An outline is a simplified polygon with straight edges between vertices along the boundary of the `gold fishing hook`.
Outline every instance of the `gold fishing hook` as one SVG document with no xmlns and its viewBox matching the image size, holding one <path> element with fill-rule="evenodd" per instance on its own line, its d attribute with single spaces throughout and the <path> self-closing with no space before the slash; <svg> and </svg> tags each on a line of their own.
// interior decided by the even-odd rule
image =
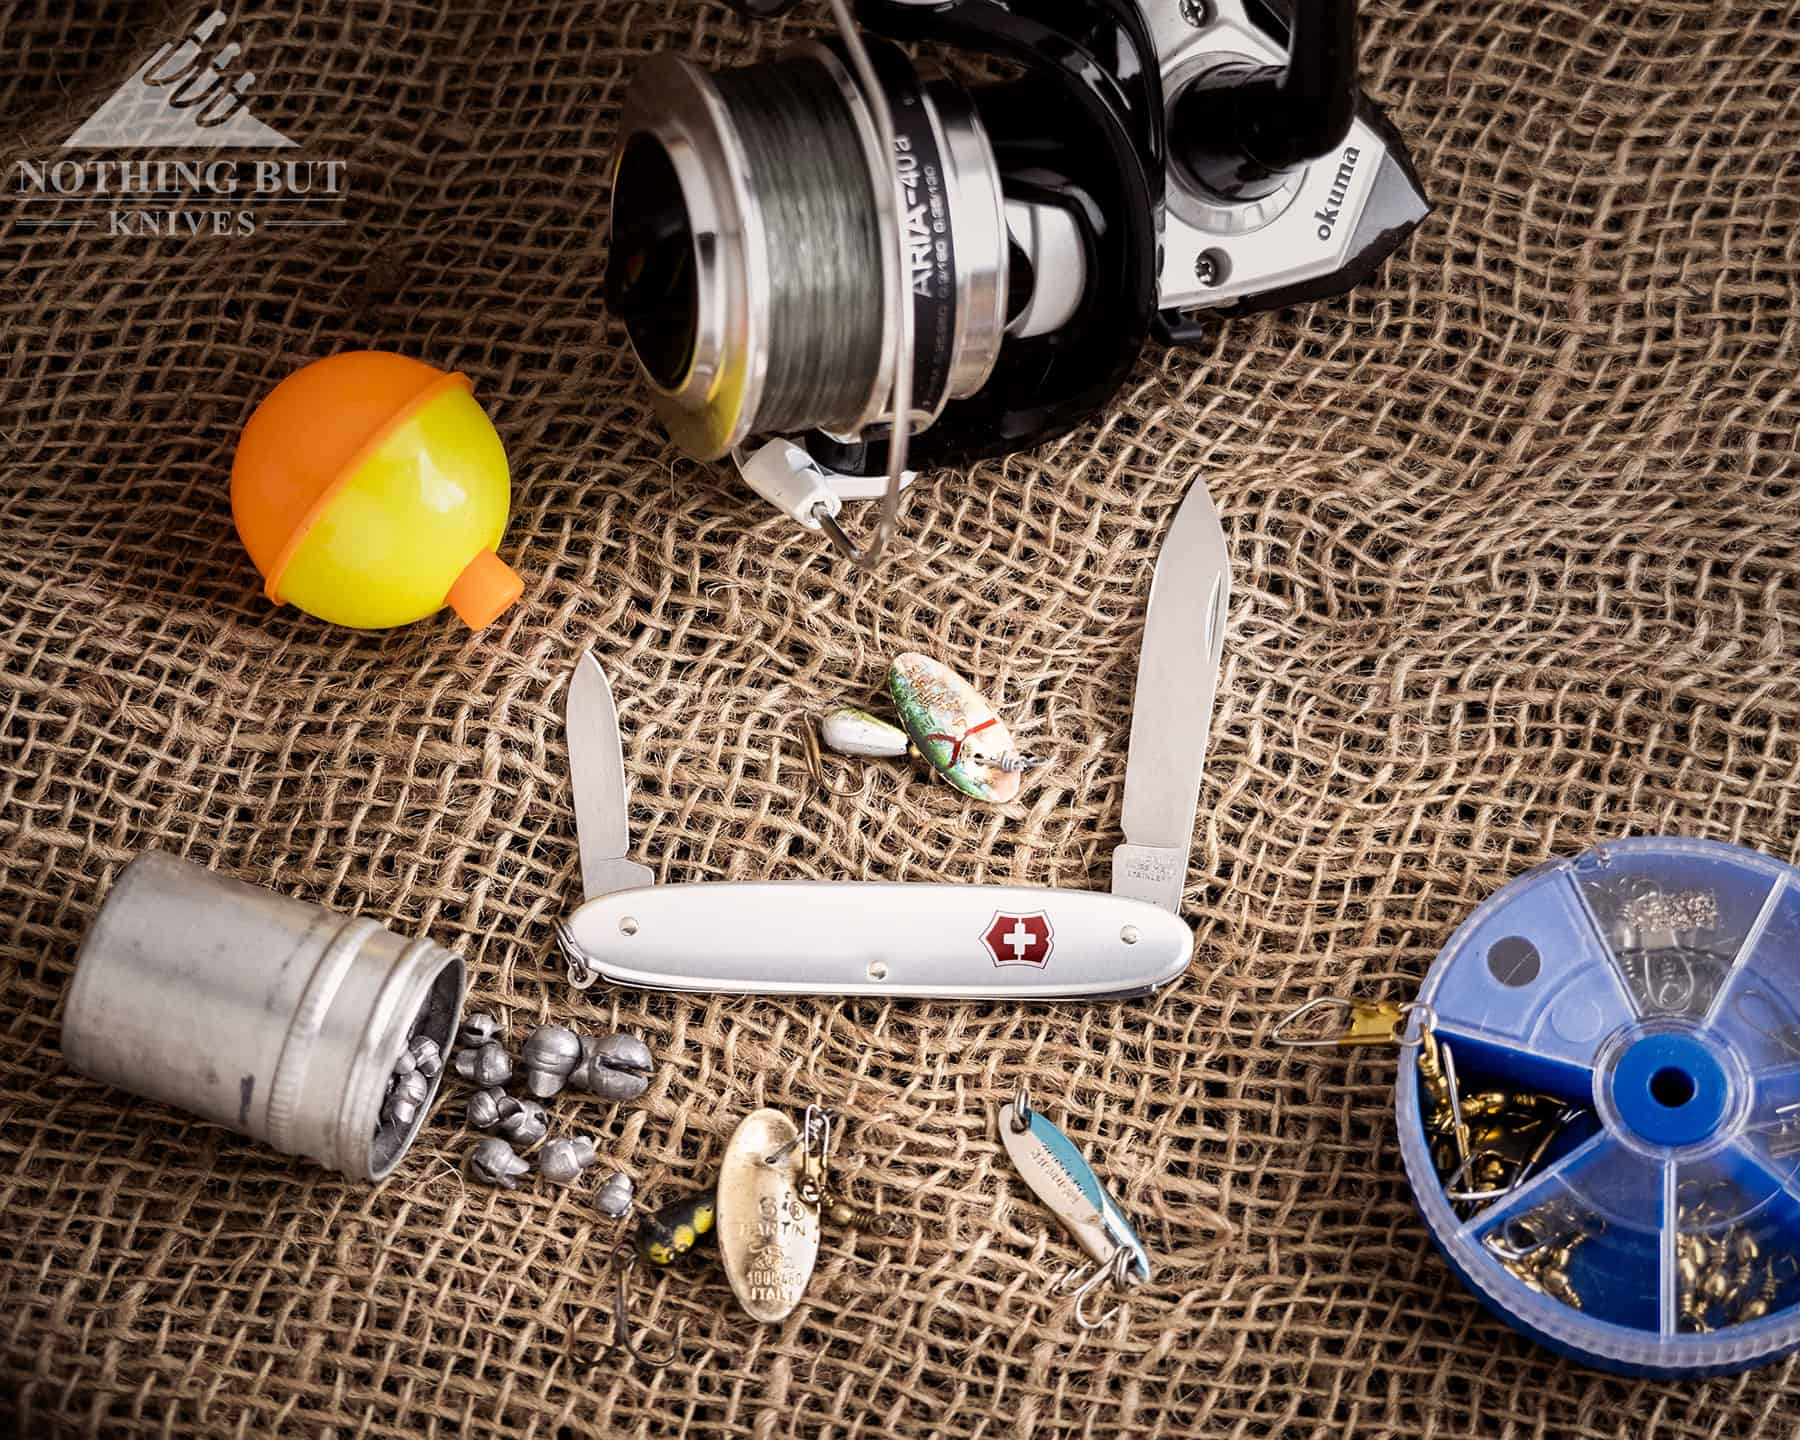
<svg viewBox="0 0 1800 1440">
<path fill-rule="evenodd" d="M 807 768 L 816 787 L 835 798 L 854 798 L 859 791 L 853 789 L 836 789 L 826 781 L 821 749 L 818 738 L 816 721 L 811 716 L 802 714 L 800 718 L 803 749 Z"/>
</svg>

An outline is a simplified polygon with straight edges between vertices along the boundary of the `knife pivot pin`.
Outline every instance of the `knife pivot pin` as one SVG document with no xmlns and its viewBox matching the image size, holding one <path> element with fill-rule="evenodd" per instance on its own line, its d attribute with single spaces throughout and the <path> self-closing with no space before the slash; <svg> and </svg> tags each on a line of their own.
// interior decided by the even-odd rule
<svg viewBox="0 0 1800 1440">
<path fill-rule="evenodd" d="M 566 921 L 559 921 L 556 930 L 557 945 L 565 963 L 566 980 L 574 989 L 588 989 L 600 976 L 599 966 L 587 955 L 576 939 L 573 930 Z"/>
</svg>

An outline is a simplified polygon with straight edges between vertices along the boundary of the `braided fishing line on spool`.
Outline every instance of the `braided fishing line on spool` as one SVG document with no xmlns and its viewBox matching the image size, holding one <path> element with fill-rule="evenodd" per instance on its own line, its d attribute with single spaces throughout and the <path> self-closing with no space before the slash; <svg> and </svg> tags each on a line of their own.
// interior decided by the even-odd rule
<svg viewBox="0 0 1800 1440">
<path fill-rule="evenodd" d="M 714 82 L 726 104 L 748 164 L 748 182 L 762 210 L 769 252 L 769 343 L 765 389 L 751 426 L 760 432 L 853 426 L 867 407 L 881 367 L 883 336 L 882 254 L 868 168 L 852 115 L 826 67 L 811 57 L 796 57 L 774 64 L 724 72 Z"/>
</svg>

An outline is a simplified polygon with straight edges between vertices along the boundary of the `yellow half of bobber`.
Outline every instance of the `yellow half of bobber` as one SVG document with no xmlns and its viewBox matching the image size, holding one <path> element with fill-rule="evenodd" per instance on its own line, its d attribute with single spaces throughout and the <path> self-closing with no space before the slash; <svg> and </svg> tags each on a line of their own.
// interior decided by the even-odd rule
<svg viewBox="0 0 1800 1440">
<path fill-rule="evenodd" d="M 383 628 L 414 622 L 449 604 L 472 629 L 489 623 L 521 594 L 522 580 L 493 552 L 503 536 L 509 513 L 510 477 L 503 445 L 461 376 L 452 376 L 390 427 L 357 459 L 312 516 L 268 587 L 272 596 L 331 622 L 359 628 Z"/>
</svg>

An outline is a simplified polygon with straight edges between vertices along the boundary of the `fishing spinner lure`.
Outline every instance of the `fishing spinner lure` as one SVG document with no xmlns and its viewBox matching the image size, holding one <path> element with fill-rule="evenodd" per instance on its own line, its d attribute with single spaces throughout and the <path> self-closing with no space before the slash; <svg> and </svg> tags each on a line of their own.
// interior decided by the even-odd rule
<svg viewBox="0 0 1800 1440">
<path fill-rule="evenodd" d="M 840 706 L 822 717 L 819 738 L 826 749 L 841 755 L 893 759 L 915 750 L 950 784 L 971 798 L 1001 805 L 1018 797 L 1024 773 L 1044 762 L 1016 751 L 1010 731 L 987 700 L 968 682 L 941 663 L 915 652 L 896 656 L 887 674 L 887 687 L 904 729 L 853 706 Z"/>
</svg>

